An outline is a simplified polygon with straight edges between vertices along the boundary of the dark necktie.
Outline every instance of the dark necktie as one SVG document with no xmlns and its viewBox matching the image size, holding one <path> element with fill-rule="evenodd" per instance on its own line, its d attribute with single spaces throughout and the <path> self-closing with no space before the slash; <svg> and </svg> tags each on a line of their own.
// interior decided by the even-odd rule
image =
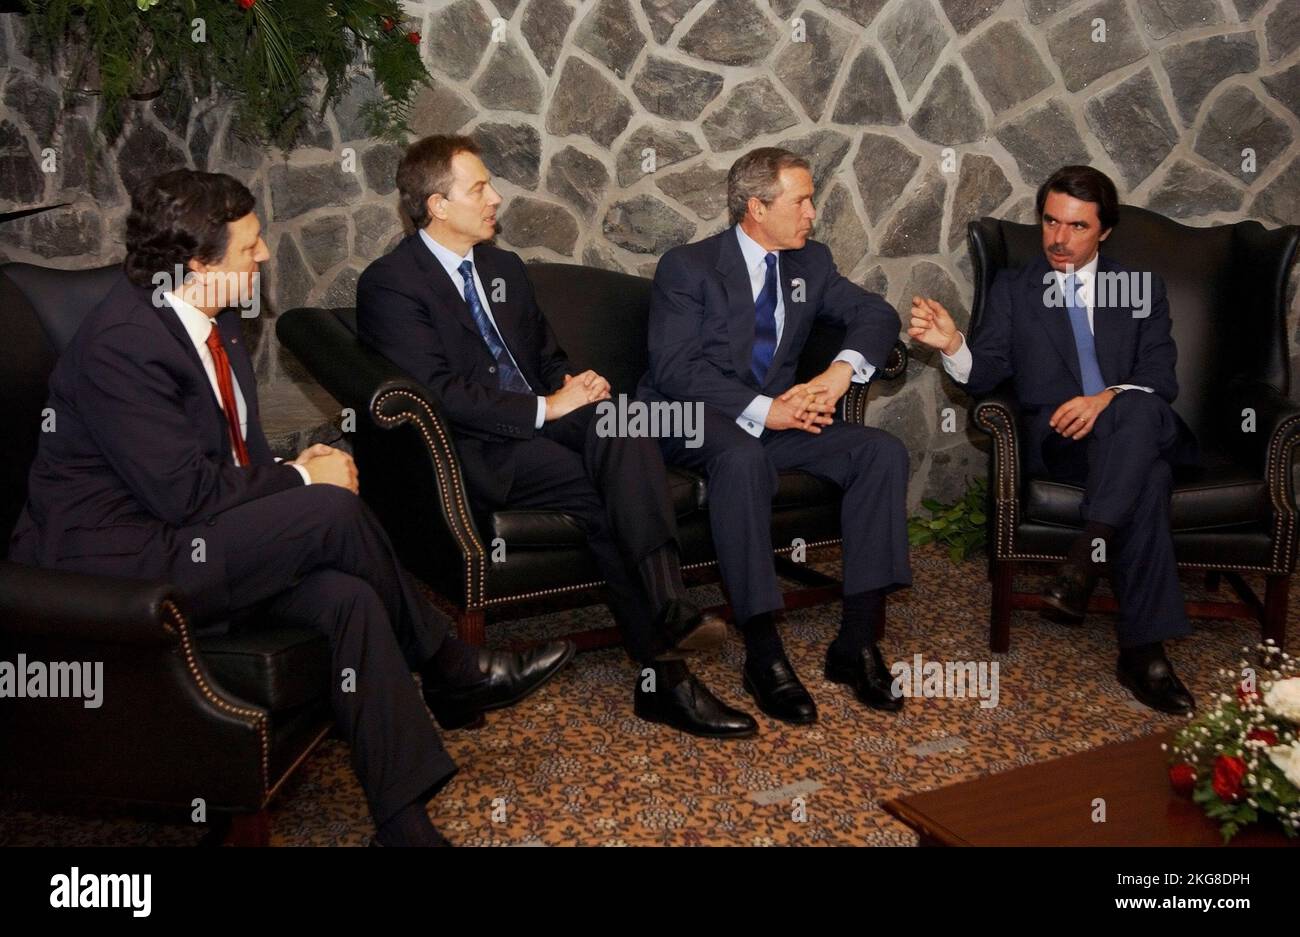
<svg viewBox="0 0 1300 937">
<path fill-rule="evenodd" d="M 777 254 L 768 252 L 765 256 L 766 269 L 764 285 L 755 302 L 755 334 L 751 357 L 751 369 L 760 387 L 764 384 L 769 369 L 773 359 L 777 343 L 776 313 L 778 293 L 776 270 Z"/>
<path fill-rule="evenodd" d="M 214 323 L 206 340 L 206 344 L 212 356 L 222 407 L 232 444 L 232 449 L 240 466 L 250 465 L 248 451 L 240 430 L 240 423 L 237 404 L 234 392 L 232 373 L 228 358 L 220 338 L 219 330 Z"/>
<path fill-rule="evenodd" d="M 464 291 L 464 298 L 470 309 L 481 336 L 495 360 L 499 387 L 503 390 L 524 393 L 531 393 L 531 387 L 515 365 L 509 354 L 499 333 L 480 301 L 474 279 L 472 261 L 466 260 L 460 264 L 458 269 L 465 282 Z"/>
<path fill-rule="evenodd" d="M 1080 300 L 1078 294 L 1083 285 L 1076 275 L 1071 274 L 1065 278 L 1065 298 L 1078 356 L 1084 395 L 1094 395 L 1100 393 L 1106 386 L 1100 370 L 1096 352 L 1094 334 L 1088 323 L 1087 305 Z"/>
</svg>

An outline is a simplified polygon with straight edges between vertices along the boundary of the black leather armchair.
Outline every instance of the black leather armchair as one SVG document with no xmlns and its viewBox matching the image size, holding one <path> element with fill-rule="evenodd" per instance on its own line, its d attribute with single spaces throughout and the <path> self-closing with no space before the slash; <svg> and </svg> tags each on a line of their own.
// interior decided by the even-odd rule
<svg viewBox="0 0 1300 937">
<path fill-rule="evenodd" d="M 1212 589 L 1226 579 L 1242 601 L 1188 603 L 1192 617 L 1259 619 L 1264 637 L 1283 643 L 1290 577 L 1296 562 L 1296 507 L 1291 479 L 1293 449 L 1300 438 L 1300 407 L 1289 400 L 1290 374 L 1286 311 L 1287 278 L 1300 238 L 1300 227 L 1270 230 L 1253 221 L 1203 228 L 1188 227 L 1140 207 L 1122 206 L 1120 222 L 1102 246 L 1102 252 L 1129 267 L 1158 273 L 1166 283 L 1178 352 L 1177 375 L 1180 391 L 1174 406 L 1196 435 L 1202 449 L 1202 466 L 1177 472 L 1170 516 L 1179 568 L 1205 570 Z M 1018 403 L 1009 382 L 973 405 L 975 425 L 993 437 L 990 474 L 989 553 L 993 593 L 990 643 L 995 652 L 1009 649 L 1011 609 L 1040 609 L 1040 596 L 1014 592 L 1013 575 L 1023 564 L 1060 562 L 1078 527 L 1082 488 L 1026 476 L 1017 426 Z M 976 278 L 970 332 L 979 330 L 989 284 L 998 270 L 1025 264 L 1041 253 L 1040 227 L 986 217 L 970 224 L 967 238 Z M 1267 584 L 1261 601 L 1242 576 L 1262 573 Z M 1095 597 L 1093 610 L 1114 611 L 1113 598 Z"/>
<path fill-rule="evenodd" d="M 456 613 L 460 637 L 475 644 L 483 643 L 487 610 L 579 600 L 603 582 L 575 520 L 559 512 L 510 510 L 476 514 L 467 498 L 452 434 L 436 400 L 385 358 L 357 342 L 354 309 L 303 309 L 283 313 L 276 326 L 279 338 L 345 409 L 345 428 L 355 421 L 354 452 L 361 478 L 361 494 L 383 522 L 406 566 L 434 589 Z M 577 265 L 538 263 L 529 267 L 538 302 L 566 352 L 576 364 L 596 363 L 612 384 L 612 394 L 632 393 L 648 365 L 646 348 L 650 282 L 644 278 Z M 773 537 L 781 573 L 809 587 L 786 594 L 787 609 L 835 599 L 840 583 L 787 559 L 797 537 L 809 548 L 839 543 L 839 489 L 802 472 L 784 472 L 774 501 Z M 706 484 L 698 475 L 671 467 L 670 484 L 678 515 L 684 569 L 701 569 L 716 564 L 708 523 Z M 839 349 L 842 334 L 814 330 L 800 365 L 801 380 L 820 372 Z M 864 421 L 867 387 L 855 384 L 842 403 L 841 418 Z M 583 648 L 605 646 L 619 641 L 613 628 L 570 635 Z M 904 372 L 908 354 L 900 342 L 880 376 L 893 379 Z M 508 562 L 493 563 L 493 541 L 508 544 Z"/>
<path fill-rule="evenodd" d="M 209 837 L 247 844 L 265 844 L 269 833 L 265 808 L 287 778 L 331 728 L 328 643 L 317 632 L 265 623 L 237 630 L 218 623 L 195 630 L 167 583 L 129 580 L 40 569 L 0 560 L 0 660 L 103 663 L 102 706 L 87 709 L 80 699 L 0 698 L 0 785 L 44 796 L 90 797 L 175 808 L 190 816 L 201 797 L 209 819 Z M 27 474 L 39 440 L 50 370 L 88 311 L 105 295 L 119 267 L 67 272 L 17 263 L 0 266 L 0 394 L 7 406 L 0 429 L 0 552 L 7 552 L 9 535 L 27 495 Z"/>
</svg>

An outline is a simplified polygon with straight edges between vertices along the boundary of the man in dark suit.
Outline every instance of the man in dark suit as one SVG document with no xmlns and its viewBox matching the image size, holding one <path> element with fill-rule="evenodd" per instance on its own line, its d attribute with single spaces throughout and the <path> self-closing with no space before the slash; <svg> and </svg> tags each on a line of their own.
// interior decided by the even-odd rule
<svg viewBox="0 0 1300 937">
<path fill-rule="evenodd" d="M 713 538 L 723 579 L 745 639 L 744 685 L 766 714 L 795 724 L 815 721 L 816 707 L 785 655 L 772 615 L 784 605 L 774 566 L 770 527 L 772 502 L 780 470 L 802 469 L 842 487 L 844 598 L 841 631 L 826 653 L 826 678 L 850 685 L 866 705 L 893 712 L 902 707 L 873 636 L 889 591 L 911 583 L 905 513 L 909 455 L 898 439 L 881 430 L 832 420 L 835 407 L 852 382 L 865 382 L 885 361 L 899 334 L 898 313 L 881 298 L 841 277 L 826 246 L 808 239 L 815 215 L 810 164 L 794 152 L 763 147 L 742 156 L 729 170 L 726 196 L 733 226 L 714 236 L 666 252 L 656 269 L 650 316 L 650 370 L 641 383 L 640 396 L 648 400 L 702 401 L 704 408 L 703 445 L 693 449 L 673 438 L 662 442 L 665 458 L 705 474 Z M 795 383 L 796 364 L 815 320 L 844 328 L 843 349 L 823 373 L 804 385 Z"/>
<path fill-rule="evenodd" d="M 491 245 L 500 199 L 473 139 L 433 135 L 409 147 L 396 172 L 402 207 L 418 230 L 365 270 L 358 284 L 357 314 L 359 337 L 430 389 L 450 419 L 471 500 L 478 510 L 534 508 L 569 512 L 582 526 L 608 584 L 611 611 L 624 633 L 628 653 L 641 667 L 636 687 L 652 687 L 661 719 L 684 730 L 709 737 L 736 737 L 754 733 L 753 719 L 725 706 L 692 678 L 680 656 L 722 642 L 726 628 L 719 618 L 704 616 L 688 599 L 679 568 L 676 521 L 661 455 L 652 439 L 609 435 L 601 430 L 595 404 L 609 397 L 609 383 L 595 371 L 576 368 L 565 355 L 537 305 L 526 269 L 519 256 Z"/>
<path fill-rule="evenodd" d="M 1000 271 L 991 283 L 978 333 L 967 343 L 946 310 L 934 300 L 914 298 L 909 335 L 942 351 L 943 368 L 977 398 L 1010 379 L 1021 405 L 1027 473 L 1084 487 L 1081 532 L 1043 598 L 1053 616 L 1080 622 L 1107 556 L 1118 601 L 1119 679 L 1142 703 L 1173 715 L 1190 712 L 1195 704 L 1165 655 L 1163 641 L 1189 632 L 1168 523 L 1173 467 L 1196 461 L 1196 444 L 1191 432 L 1170 406 L 1177 394 L 1176 354 L 1164 284 L 1154 273 L 1128 270 L 1098 252 L 1118 220 L 1118 196 L 1111 179 L 1089 166 L 1067 166 L 1055 172 L 1037 193 L 1044 256 L 1023 268 Z"/>
<path fill-rule="evenodd" d="M 19 562 L 96 574 L 167 579 L 176 584 L 190 618 L 200 625 L 273 618 L 318 628 L 332 644 L 333 709 L 384 845 L 444 845 L 424 805 L 456 772 L 423 703 L 449 728 L 520 699 L 558 671 L 575 651 L 570 643 L 557 643 L 524 655 L 477 651 L 448 635 L 448 620 L 426 600 L 400 565 L 382 528 L 357 497 L 357 470 L 347 452 L 313 445 L 288 464 L 274 460 L 261 427 L 255 380 L 232 301 L 256 298 L 258 265 L 268 257 L 250 191 L 229 175 L 176 170 L 148 181 L 133 192 L 123 277 L 84 321 L 51 374 L 48 405 L 56 415 L 56 431 L 43 435 L 30 474 L 29 498 L 13 535 L 10 557 Z M 410 676 L 421 672 L 425 702 Z M 347 668 L 355 675 L 355 685 L 336 676 Z"/>
</svg>

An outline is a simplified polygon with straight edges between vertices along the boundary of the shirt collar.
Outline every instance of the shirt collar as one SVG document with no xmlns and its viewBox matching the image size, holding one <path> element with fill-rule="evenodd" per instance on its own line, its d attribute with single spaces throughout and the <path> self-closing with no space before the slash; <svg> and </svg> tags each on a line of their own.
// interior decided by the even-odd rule
<svg viewBox="0 0 1300 937">
<path fill-rule="evenodd" d="M 170 292 L 164 292 L 163 296 L 172 307 L 189 337 L 196 348 L 206 345 L 209 336 L 215 325 L 214 320 L 197 308 Z"/>
<path fill-rule="evenodd" d="M 449 276 L 457 287 L 463 287 L 464 281 L 459 272 L 460 265 L 467 260 L 472 263 L 474 259 L 474 250 L 472 246 L 462 258 L 433 238 L 423 229 L 419 229 L 419 235 L 422 241 L 444 268 Z"/>
<path fill-rule="evenodd" d="M 734 228 L 746 265 L 746 269 L 752 272 L 764 263 L 765 256 L 769 253 L 776 254 L 779 262 L 779 251 L 767 251 L 743 231 L 741 225 L 736 224 Z"/>
</svg>

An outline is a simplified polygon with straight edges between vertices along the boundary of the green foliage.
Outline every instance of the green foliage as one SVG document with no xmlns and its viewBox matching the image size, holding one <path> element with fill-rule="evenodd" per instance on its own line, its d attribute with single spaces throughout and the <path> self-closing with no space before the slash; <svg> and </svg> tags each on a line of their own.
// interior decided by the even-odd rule
<svg viewBox="0 0 1300 937">
<path fill-rule="evenodd" d="M 929 519 L 917 515 L 909 519 L 909 542 L 914 547 L 936 542 L 947 545 L 950 557 L 954 562 L 963 561 L 986 544 L 987 481 L 983 476 L 968 480 L 966 494 L 955 503 L 945 504 L 933 499 L 924 499 L 922 505 L 932 514 Z"/>
<path fill-rule="evenodd" d="M 237 131 L 249 139 L 290 149 L 305 130 L 319 80 L 321 113 L 348 92 L 354 66 L 371 75 L 382 94 L 361 111 L 371 135 L 397 142 L 410 132 L 407 122 L 414 94 L 430 79 L 416 44 L 407 36 L 417 29 L 407 20 L 400 0 L 253 0 L 246 10 L 240 0 L 27 0 L 31 27 L 48 64 L 63 55 L 68 99 L 97 73 L 101 102 L 97 129 L 110 144 L 121 132 L 130 95 L 151 88 L 175 89 L 187 81 L 199 97 L 215 91 L 234 100 Z"/>
</svg>

